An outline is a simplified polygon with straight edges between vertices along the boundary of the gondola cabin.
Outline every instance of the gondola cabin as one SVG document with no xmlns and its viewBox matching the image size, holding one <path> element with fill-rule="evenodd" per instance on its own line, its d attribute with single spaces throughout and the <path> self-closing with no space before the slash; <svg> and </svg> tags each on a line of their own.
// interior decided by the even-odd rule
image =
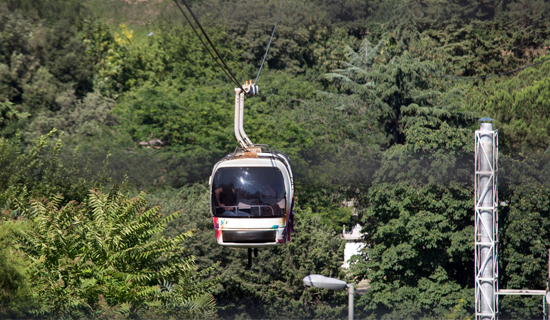
<svg viewBox="0 0 550 320">
<path fill-rule="evenodd" d="M 249 248 L 249 267 L 251 263 L 251 248 L 257 248 L 281 245 L 290 240 L 290 233 L 292 232 L 294 183 L 289 157 L 268 145 L 253 144 L 247 136 L 243 128 L 244 106 L 244 94 L 251 96 L 258 92 L 258 87 L 247 81 L 245 85 L 235 89 L 235 113 L 234 128 L 235 136 L 240 146 L 235 152 L 228 155 L 215 164 L 210 180 L 210 194 L 211 210 L 217 243 L 224 246 Z"/>
<path fill-rule="evenodd" d="M 214 167 L 213 173 L 210 178 L 210 194 L 211 210 L 217 242 L 221 245 L 234 247 L 257 248 L 282 245 L 289 240 L 292 227 L 292 206 L 294 191 L 293 178 L 288 157 L 284 154 L 267 146 L 256 146 L 252 148 L 241 148 L 219 161 Z"/>
</svg>

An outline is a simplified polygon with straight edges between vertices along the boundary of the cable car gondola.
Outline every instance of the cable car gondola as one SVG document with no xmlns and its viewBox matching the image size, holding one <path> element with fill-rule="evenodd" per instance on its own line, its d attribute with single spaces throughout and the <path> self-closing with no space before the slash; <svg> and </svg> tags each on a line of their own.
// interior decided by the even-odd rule
<svg viewBox="0 0 550 320">
<path fill-rule="evenodd" d="M 283 153 L 267 145 L 252 144 L 243 129 L 244 101 L 244 94 L 252 95 L 257 93 L 258 87 L 248 82 L 241 88 L 235 88 L 235 120 L 234 129 L 236 138 L 240 146 L 234 152 L 227 155 L 215 164 L 210 180 L 210 194 L 211 210 L 217 243 L 224 246 L 244 248 L 249 248 L 249 267 L 252 248 L 279 246 L 290 240 L 290 234 L 292 230 L 294 184 L 289 157 Z"/>
</svg>

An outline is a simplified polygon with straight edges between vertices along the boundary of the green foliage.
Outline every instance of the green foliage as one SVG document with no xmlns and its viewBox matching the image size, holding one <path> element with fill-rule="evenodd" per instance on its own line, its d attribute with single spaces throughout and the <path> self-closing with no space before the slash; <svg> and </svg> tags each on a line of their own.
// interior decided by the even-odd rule
<svg viewBox="0 0 550 320">
<path fill-rule="evenodd" d="M 187 183 L 206 180 L 214 163 L 236 146 L 233 136 L 233 86 L 188 26 L 180 26 L 183 18 L 172 1 L 27 1 L 0 0 L 0 205 L 5 217 L 0 228 L 0 313 L 2 317 L 30 317 L 28 306 L 52 306 L 49 314 L 100 318 L 133 317 L 205 317 L 200 305 L 224 318 L 336 318 L 345 316 L 346 293 L 303 288 L 301 277 L 314 272 L 345 279 L 339 268 L 342 245 L 339 231 L 361 219 L 365 224 L 367 250 L 348 276 L 371 281 L 371 290 L 358 302 L 359 315 L 392 319 L 431 317 L 455 319 L 471 317 L 473 276 L 470 272 L 472 261 L 472 120 L 479 115 L 495 118 L 501 141 L 499 196 L 512 205 L 501 210 L 501 287 L 540 287 L 544 278 L 548 195 L 546 177 L 550 174 L 547 97 L 548 62 L 512 75 L 484 80 L 453 82 L 426 72 L 411 57 L 435 72 L 453 76 L 483 76 L 523 67 L 548 53 L 549 1 L 438 0 L 314 1 L 286 2 L 259 81 L 260 95 L 246 99 L 244 128 L 253 142 L 269 144 L 291 156 L 296 180 L 296 231 L 293 242 L 279 248 L 261 250 L 252 270 L 244 270 L 246 251 L 217 246 L 213 235 L 207 186 Z M 195 229 L 178 259 L 194 256 L 202 272 L 190 271 L 198 277 L 221 278 L 213 291 L 218 303 L 212 307 L 208 295 L 178 303 L 163 296 L 184 288 L 176 283 L 124 282 L 108 268 L 134 268 L 142 258 L 120 255 L 116 266 L 93 262 L 90 266 L 67 253 L 67 259 L 49 252 L 49 260 L 30 260 L 8 234 L 25 230 L 30 221 L 14 222 L 7 217 L 20 215 L 29 200 L 64 194 L 63 202 L 33 202 L 52 217 L 92 219 L 89 189 L 124 179 L 138 189 L 149 189 L 149 204 L 161 205 L 163 214 L 185 209 L 163 232 L 172 238 Z M 192 6 L 220 53 L 240 80 L 255 78 L 269 40 L 280 1 L 193 1 Z M 83 252 L 78 245 L 60 246 L 61 237 L 67 243 L 86 238 L 83 225 L 77 223 L 58 228 L 57 236 L 35 238 L 55 243 L 56 252 Z M 541 309 L 536 299 L 502 299 L 502 315 L 520 319 L 532 317 Z M 50 268 L 39 282 L 54 303 L 35 301 L 28 281 L 30 264 Z M 164 298 L 137 301 L 122 292 L 143 284 L 144 296 Z M 154 216 L 161 216 L 138 199 L 119 197 L 116 203 L 131 203 Z M 38 139 L 55 128 L 64 135 L 60 139 L 54 134 Z M 86 6 L 100 15 L 98 20 L 89 17 Z M 96 221 L 88 225 L 109 231 Z M 99 247 L 87 251 L 101 257 Z M 343 203 L 354 203 L 357 214 Z M 70 294 L 81 297 L 68 304 Z M 73 270 L 85 278 L 68 276 Z M 199 311 L 189 314 L 195 301 Z M 101 241 L 111 237 L 98 232 Z"/>
<path fill-rule="evenodd" d="M 85 0 L 47 0 L 36 2 L 38 1 L 26 0 L 1 0 L 0 4 L 5 3 L 7 8 L 11 11 L 18 12 L 27 18 L 35 20 L 45 20 L 51 23 L 54 23 L 60 20 L 67 20 L 74 24 L 80 18 L 87 16 L 88 12 L 84 4 Z"/>
<path fill-rule="evenodd" d="M 14 109 L 12 105 L 14 104 L 9 101 L 5 101 L 7 102 L 0 102 L 0 130 L 7 126 L 10 122 L 14 122 L 19 120 L 24 119 L 30 114 L 26 113 L 21 113 Z"/>
<path fill-rule="evenodd" d="M 138 47 L 132 62 L 136 65 L 136 78 L 149 79 L 159 81 L 172 80 L 172 84 L 186 87 L 190 85 L 197 86 L 211 85 L 222 83 L 231 83 L 217 62 L 208 53 L 190 27 L 186 26 L 181 27 L 177 24 L 159 24 L 152 30 L 155 34 L 148 38 L 148 44 L 145 48 L 151 48 L 146 56 L 142 52 L 145 47 Z M 205 30 L 218 52 L 237 78 L 244 82 L 245 77 L 241 71 L 242 65 L 238 63 L 242 50 L 235 50 L 234 40 L 227 33 L 224 27 L 210 27 Z M 210 51 L 216 56 L 216 52 Z"/>
<path fill-rule="evenodd" d="M 322 224 L 318 216 L 313 216 L 296 208 L 295 213 L 295 233 L 292 237 L 292 242 L 288 243 L 279 249 L 268 252 L 269 258 L 264 254 L 257 257 L 258 264 L 252 269 L 255 273 L 243 274 L 242 278 L 255 285 L 242 286 L 243 293 L 252 289 L 255 297 L 251 301 L 260 300 L 264 305 L 265 314 L 261 318 L 286 319 L 295 317 L 302 318 L 333 318 L 345 316 L 347 309 L 346 292 L 341 292 L 319 289 L 304 288 L 303 278 L 310 274 L 322 274 L 326 276 L 347 280 L 340 266 L 342 261 L 344 242 L 339 235 L 326 225 Z M 262 257 L 270 262 L 266 264 L 260 263 Z M 271 279 L 263 275 L 270 274 Z M 310 237 L 313 233 L 317 237 Z"/>
<path fill-rule="evenodd" d="M 464 273 L 473 262 L 472 248 L 473 218 L 471 203 L 473 188 L 470 178 L 473 165 L 473 151 L 471 147 L 471 131 L 450 126 L 444 121 L 436 128 L 424 127 L 421 122 L 406 129 L 406 144 L 394 146 L 385 152 L 373 184 L 365 194 L 358 194 L 367 247 L 363 254 L 365 258 L 354 266 L 354 274 L 370 280 L 371 289 L 363 296 L 359 303 L 366 310 L 383 319 L 392 319 L 426 317 L 447 317 L 452 307 L 462 317 L 467 316 L 473 303 L 473 273 Z M 465 300 L 467 308 L 458 310 L 456 306 L 463 304 Z"/>
<path fill-rule="evenodd" d="M 547 283 L 549 237 L 548 233 L 550 220 L 550 189 L 547 183 L 543 184 L 526 182 L 515 186 L 507 192 L 509 206 L 500 211 L 504 226 L 501 230 L 500 263 L 500 272 L 503 276 L 500 286 L 504 288 L 513 288 L 546 289 Z M 521 319 L 534 318 L 542 312 L 540 302 L 536 297 L 519 299 L 516 298 L 502 299 L 502 310 L 515 319 Z"/>
<path fill-rule="evenodd" d="M 86 3 L 88 9 L 97 17 L 107 24 L 112 28 L 118 28 L 121 23 L 125 24 L 130 28 L 143 35 L 149 33 L 148 28 L 159 20 L 160 17 L 169 13 L 180 13 L 174 11 L 175 5 L 173 1 L 156 0 L 150 1 L 116 1 L 94 0 L 87 0 Z"/>
<path fill-rule="evenodd" d="M 550 63 L 545 63 L 538 67 L 530 68 L 521 72 L 518 76 L 502 82 L 496 86 L 494 94 L 485 106 L 486 114 L 494 118 L 502 136 L 502 141 L 506 152 L 524 153 L 537 152 L 544 152 L 550 149 L 550 79 L 548 75 L 550 71 Z M 542 58 L 549 59 L 549 55 Z"/>
<path fill-rule="evenodd" d="M 371 188 L 367 197 L 369 204 L 367 211 L 363 213 L 365 238 L 370 247 L 365 252 L 365 260 L 356 265 L 356 273 L 362 274 L 370 280 L 371 289 L 361 298 L 359 305 L 379 316 L 385 315 L 383 319 L 415 318 L 420 316 L 439 317 L 445 316 L 453 306 L 458 304 L 461 299 L 468 301 L 467 305 L 473 306 L 473 273 L 464 273 L 473 264 L 472 239 L 471 189 L 463 184 L 451 183 L 447 185 L 432 183 L 417 187 L 402 182 L 377 184 Z"/>
<path fill-rule="evenodd" d="M 218 64 L 203 47 L 200 41 L 193 32 L 191 28 L 158 23 L 151 27 L 152 35 L 140 41 L 135 38 L 133 30 L 129 30 L 124 23 L 120 25 L 120 33 L 110 31 L 102 22 L 94 22 L 86 25 L 84 31 L 84 40 L 88 53 L 94 62 L 94 78 L 95 86 L 101 93 L 114 98 L 131 89 L 151 83 L 155 85 L 166 83 L 179 88 L 185 88 L 190 85 L 202 85 L 223 82 L 228 82 L 227 78 Z M 207 28 L 207 33 L 228 65 L 233 70 L 237 70 L 238 50 L 229 50 L 232 45 L 231 39 L 227 36 L 222 28 Z"/>
<path fill-rule="evenodd" d="M 49 70 L 56 80 L 60 82 L 60 89 L 64 91 L 70 90 L 74 90 L 77 96 L 81 97 L 92 90 L 92 68 L 87 54 L 85 45 L 82 40 L 78 36 L 79 29 L 64 21 L 59 21 L 50 28 L 43 31 L 44 43 L 40 43 L 34 44 L 37 46 L 35 55 L 40 60 L 42 65 Z"/>
<path fill-rule="evenodd" d="M 14 208 L 15 202 L 25 203 L 32 197 L 48 197 L 58 194 L 62 194 L 73 199 L 83 200 L 88 189 L 92 186 L 101 187 L 110 181 L 105 170 L 98 173 L 90 171 L 88 166 L 81 166 L 77 164 L 78 154 L 77 152 L 68 166 L 64 164 L 60 156 L 63 145 L 59 138 L 53 145 L 51 141 L 56 131 L 54 130 L 45 136 L 41 136 L 33 147 L 27 152 L 21 152 L 22 145 L 19 140 L 12 141 L 0 137 L 0 167 L 4 168 L 0 172 L 0 209 Z"/>
<path fill-rule="evenodd" d="M 113 34 L 105 24 L 100 21 L 93 21 L 83 25 L 82 35 L 83 41 L 86 47 L 86 51 L 92 63 L 94 70 L 94 88 L 99 91 L 108 96 L 115 96 L 117 92 L 121 90 L 122 84 L 117 82 L 118 75 L 121 71 L 121 65 L 123 61 L 125 51 L 125 47 L 131 39 L 128 39 L 129 33 L 123 35 L 126 39 L 119 38 L 122 45 L 115 41 Z"/>
<path fill-rule="evenodd" d="M 388 135 L 388 144 L 402 144 L 405 140 L 405 130 L 414 124 L 429 127 L 437 127 L 442 121 L 451 120 L 459 122 L 473 118 L 460 112 L 460 102 L 449 98 L 455 92 L 450 92 L 446 95 L 431 88 L 424 76 L 422 68 L 415 64 L 411 64 L 407 54 L 396 52 L 397 48 L 391 46 L 395 39 L 390 37 L 385 45 L 381 42 L 376 47 L 372 47 L 366 39 L 358 54 L 349 48 L 349 56 L 350 62 L 345 64 L 346 69 L 339 69 L 332 73 L 326 75 L 329 80 L 336 84 L 342 92 L 355 95 L 367 103 L 368 107 L 379 110 L 378 120 Z"/>
<path fill-rule="evenodd" d="M 292 236 L 293 240 L 280 248 L 260 250 L 257 258 L 253 258 L 253 267 L 249 270 L 245 270 L 246 258 L 246 250 L 228 250 L 230 264 L 220 264 L 224 268 L 221 274 L 221 282 L 225 289 L 215 296 L 225 315 L 235 317 L 268 318 L 272 319 L 338 317 L 345 315 L 346 309 L 346 292 L 338 292 L 305 288 L 303 284 L 303 278 L 309 274 L 316 273 L 338 278 L 345 278 L 339 268 L 343 251 L 343 242 L 340 237 L 327 227 L 321 225 L 319 218 L 298 212 L 295 225 L 296 233 Z M 311 238 L 311 234 L 317 234 L 316 238 Z"/>
<path fill-rule="evenodd" d="M 29 218 L 30 230 L 18 230 L 16 234 L 25 253 L 31 260 L 28 280 L 34 284 L 34 296 L 42 301 L 31 311 L 39 316 L 62 318 L 87 317 L 93 318 L 113 312 L 119 316 L 134 317 L 190 318 L 211 316 L 214 309 L 214 302 L 207 292 L 216 282 L 204 282 L 194 263 L 194 259 L 182 245 L 193 234 L 189 231 L 170 238 L 163 237 L 166 223 L 176 218 L 177 213 L 164 218 L 158 207 L 148 208 L 142 194 L 135 198 L 128 198 L 115 187 L 107 194 L 91 191 L 83 204 L 72 201 L 61 207 L 63 197 L 55 197 L 51 200 L 31 201 L 32 209 L 27 210 L 24 215 Z"/>
<path fill-rule="evenodd" d="M 374 172 L 378 166 L 379 146 L 386 141 L 384 133 L 376 122 L 379 112 L 371 108 L 363 101 L 353 96 L 349 97 L 322 93 L 316 96 L 314 100 L 306 101 L 299 99 L 292 106 L 284 120 L 299 127 L 300 139 L 296 139 L 289 147 L 295 148 L 300 147 L 299 157 L 306 162 L 303 166 L 301 162 L 296 166 L 299 177 L 309 185 L 316 186 L 341 186 L 345 187 L 363 185 L 368 185 Z"/>
<path fill-rule="evenodd" d="M 452 126 L 444 122 L 436 129 L 432 129 L 419 125 L 414 125 L 406 131 L 408 139 L 406 144 L 393 147 L 387 151 L 382 159 L 380 168 L 375 175 L 376 182 L 389 182 L 406 181 L 414 185 L 418 183 L 439 182 L 446 183 L 450 182 L 471 183 L 471 173 L 473 165 L 473 135 L 471 130 Z"/>
<path fill-rule="evenodd" d="M 145 85 L 128 93 L 117 107 L 117 112 L 123 120 L 122 124 L 136 142 L 158 139 L 163 143 L 158 151 L 165 160 L 166 166 L 172 175 L 167 180 L 176 185 L 180 185 L 186 181 L 193 181 L 208 176 L 211 169 L 211 165 L 229 151 L 234 149 L 235 144 L 232 136 L 233 128 L 233 122 L 232 105 L 228 103 L 229 97 L 226 90 L 207 87 L 191 88 L 182 93 L 174 87 L 164 83 L 159 86 Z"/>
<path fill-rule="evenodd" d="M 458 77 L 478 77 L 492 75 L 513 70 L 532 63 L 534 59 L 546 51 L 544 40 L 548 32 L 546 23 L 530 22 L 528 28 L 518 26 L 517 20 L 505 18 L 486 21 L 466 21 L 458 20 L 442 23 L 435 28 L 430 28 L 416 31 L 414 35 L 409 38 L 408 48 L 413 56 L 422 63 L 431 62 L 438 73 Z"/>
<path fill-rule="evenodd" d="M 77 141 L 81 143 L 88 142 L 98 139 L 105 139 L 105 137 L 114 134 L 112 127 L 117 124 L 117 120 L 115 116 L 109 112 L 114 108 L 114 101 L 108 98 L 102 96 L 97 93 L 89 93 L 81 99 L 77 98 L 74 92 L 66 92 L 56 97 L 57 104 L 59 109 L 54 111 L 50 110 L 45 110 L 37 114 L 34 120 L 25 129 L 21 134 L 29 141 L 34 141 L 39 137 L 55 129 L 63 133 L 65 141 L 70 142 Z"/>
<path fill-rule="evenodd" d="M 31 289 L 31 285 L 27 280 L 27 269 L 30 264 L 30 260 L 26 259 L 19 246 L 14 240 L 13 233 L 21 230 L 25 230 L 27 226 L 26 222 L 21 220 L 17 221 L 8 219 L 5 215 L 5 211 L 0 218 L 0 317 L 5 318 L 22 318 L 35 301 L 32 297 Z"/>
<path fill-rule="evenodd" d="M 332 1 L 298 2 L 285 2 L 266 60 L 266 66 L 272 69 L 288 69 L 290 74 L 303 73 L 310 68 L 326 70 L 327 65 L 335 64 L 339 57 L 343 57 L 343 44 L 349 44 L 354 41 L 348 36 L 350 29 L 357 29 L 362 30 L 365 26 L 352 20 L 357 16 L 364 18 L 367 12 L 355 9 L 367 6 L 359 1 L 346 1 L 345 6 L 343 1 L 336 2 Z M 262 2 L 250 1 L 227 2 L 216 0 L 200 2 L 194 9 L 205 24 L 216 24 L 226 26 L 228 32 L 235 39 L 234 46 L 243 50 L 242 55 L 244 62 L 258 69 L 265 54 L 281 2 L 273 1 Z M 352 26 L 346 24 L 358 23 Z"/>
<path fill-rule="evenodd" d="M 4 5 L 0 3 L 0 39 L 2 39 L 2 46 L 0 46 L 0 99 L 3 101 L 21 101 L 21 96 L 22 86 L 30 77 L 31 69 L 36 68 L 36 62 L 31 58 L 30 53 L 32 49 L 30 42 L 30 35 L 32 27 L 29 21 L 25 20 L 18 13 L 12 14 Z"/>
<path fill-rule="evenodd" d="M 347 60 L 346 51 L 347 47 L 354 47 L 356 42 L 357 42 L 355 38 L 348 35 L 346 29 L 340 28 L 336 28 L 331 30 L 325 27 L 326 28 L 319 28 L 314 35 L 315 39 L 314 45 L 312 47 L 313 52 L 312 54 L 315 59 L 315 66 L 320 69 L 321 72 L 328 72 L 343 67 L 342 62 Z"/>
<path fill-rule="evenodd" d="M 295 198 L 295 202 L 303 209 L 302 213 L 311 216 L 308 218 L 314 218 L 319 219 L 321 224 L 326 226 L 340 234 L 344 227 L 351 229 L 357 222 L 354 216 L 354 209 L 351 207 L 343 207 L 345 201 L 351 197 L 356 196 L 355 191 L 351 192 L 340 185 L 327 185 L 323 183 L 301 183 L 297 185 L 297 190 Z"/>
<path fill-rule="evenodd" d="M 0 77 L 0 102 L 8 101 L 14 104 L 14 111 L 30 116 L 27 120 L 10 124 L 6 130 L 6 134 L 13 135 L 16 130 L 25 126 L 41 116 L 41 112 L 58 111 L 63 103 L 59 98 L 64 95 L 73 94 L 77 97 L 81 97 L 91 90 L 91 68 L 82 42 L 76 35 L 77 29 L 65 20 L 58 21 L 50 27 L 35 23 L 22 18 L 20 14 L 11 12 L 4 4 L 0 4 L 5 10 L 0 10 Z"/>
</svg>

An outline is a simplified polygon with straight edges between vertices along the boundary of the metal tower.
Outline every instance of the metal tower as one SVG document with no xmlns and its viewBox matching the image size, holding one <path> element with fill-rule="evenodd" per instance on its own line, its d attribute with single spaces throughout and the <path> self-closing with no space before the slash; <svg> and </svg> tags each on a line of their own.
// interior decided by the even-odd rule
<svg viewBox="0 0 550 320">
<path fill-rule="evenodd" d="M 498 218 L 497 212 L 498 194 L 497 189 L 498 167 L 498 131 L 493 130 L 492 123 L 482 123 L 480 129 L 475 131 L 475 250 L 475 306 L 476 320 L 496 320 L 498 316 Z M 489 121 L 485 118 L 480 121 Z"/>
</svg>

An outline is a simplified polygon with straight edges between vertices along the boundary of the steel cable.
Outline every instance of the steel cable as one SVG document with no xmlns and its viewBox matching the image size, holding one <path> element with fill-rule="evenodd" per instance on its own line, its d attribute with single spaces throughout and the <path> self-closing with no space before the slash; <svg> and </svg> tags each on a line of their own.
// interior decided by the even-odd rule
<svg viewBox="0 0 550 320">
<path fill-rule="evenodd" d="M 270 47 L 272 40 L 274 36 L 275 31 L 279 20 L 280 14 L 282 10 L 284 0 L 281 0 L 279 11 L 277 16 L 275 24 L 272 32 L 271 37 L 269 42 L 265 53 L 256 78 L 254 82 L 254 85 L 256 85 L 256 83 L 259 77 L 264 63 Z"/>
<path fill-rule="evenodd" d="M 185 18 L 188 22 L 195 33 L 200 40 L 203 45 L 211 56 L 222 69 L 227 76 L 235 83 L 237 87 L 241 88 L 241 90 L 245 91 L 244 89 L 225 62 L 210 39 L 206 32 L 193 12 L 190 7 L 185 0 L 181 0 L 189 12 L 207 40 L 219 59 L 219 61 L 212 53 L 204 41 L 200 36 L 180 5 L 177 0 L 174 1 Z"/>
</svg>

